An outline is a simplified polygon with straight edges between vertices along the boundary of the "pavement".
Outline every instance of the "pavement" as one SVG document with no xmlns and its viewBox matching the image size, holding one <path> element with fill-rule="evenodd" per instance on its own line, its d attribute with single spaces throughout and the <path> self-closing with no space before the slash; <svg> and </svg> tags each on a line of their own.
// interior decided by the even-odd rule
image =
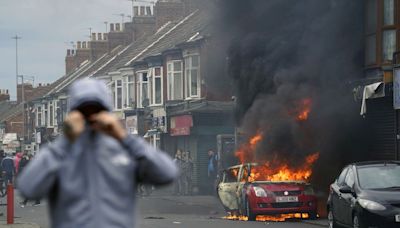
<svg viewBox="0 0 400 228">
<path fill-rule="evenodd" d="M 138 197 L 138 227 L 143 228 L 182 228 L 186 227 L 197 228 L 202 228 L 206 227 L 213 228 L 241 228 L 245 226 L 255 228 L 267 226 L 273 228 L 304 228 L 327 227 L 327 221 L 322 219 L 316 220 L 293 220 L 285 222 L 261 222 L 235 221 L 223 219 L 226 214 L 217 198 L 213 196 L 171 196 L 161 192 L 156 192 L 148 197 Z M 47 213 L 47 203 L 45 202 L 38 206 L 32 206 L 33 202 L 29 203 L 25 208 L 21 208 L 18 203 L 21 200 L 16 193 L 15 208 L 15 225 L 6 225 L 6 214 L 0 217 L 0 228 L 49 228 L 49 219 Z M 5 207 L 0 207 L 0 212 L 5 212 Z"/>
</svg>

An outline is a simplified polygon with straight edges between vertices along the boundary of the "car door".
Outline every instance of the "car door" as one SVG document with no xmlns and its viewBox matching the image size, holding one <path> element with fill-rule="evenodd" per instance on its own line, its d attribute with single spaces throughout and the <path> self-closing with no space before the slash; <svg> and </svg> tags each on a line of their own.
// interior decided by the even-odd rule
<svg viewBox="0 0 400 228">
<path fill-rule="evenodd" d="M 341 210 L 344 223 L 344 224 L 348 225 L 352 225 L 352 210 L 355 200 L 355 198 L 353 194 L 349 193 L 343 193 L 342 192 L 340 202 L 341 200 Z M 354 170 L 350 168 L 346 176 L 345 181 L 345 185 L 346 185 L 354 190 L 355 179 L 355 175 Z"/>
<path fill-rule="evenodd" d="M 333 215 L 336 221 L 340 223 L 344 223 L 344 220 L 343 215 L 341 212 L 341 194 L 339 191 L 340 187 L 344 185 L 346 176 L 349 169 L 347 166 L 346 168 L 344 168 L 339 176 L 336 180 L 332 185 L 331 201 L 332 201 L 331 209 L 333 213 Z"/>
<path fill-rule="evenodd" d="M 239 181 L 238 176 L 240 167 L 236 167 L 238 168 L 233 168 L 226 170 L 223 174 L 223 178 L 222 182 L 218 185 L 218 194 L 221 201 L 226 210 L 235 211 L 233 210 L 238 210 L 237 190 L 239 185 Z"/>
</svg>

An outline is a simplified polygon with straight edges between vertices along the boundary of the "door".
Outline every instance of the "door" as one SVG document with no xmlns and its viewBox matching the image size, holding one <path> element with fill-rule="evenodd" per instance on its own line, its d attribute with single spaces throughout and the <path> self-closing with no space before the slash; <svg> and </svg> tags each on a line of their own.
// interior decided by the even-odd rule
<svg viewBox="0 0 400 228">
<path fill-rule="evenodd" d="M 231 211 L 238 210 L 237 191 L 239 185 L 238 176 L 239 172 L 239 168 L 233 168 L 226 170 L 223 174 L 223 178 L 222 182 L 218 185 L 218 194 L 221 201 L 223 205 L 227 211 Z"/>
<path fill-rule="evenodd" d="M 341 212 L 343 213 L 342 217 L 343 217 L 344 224 L 351 225 L 352 225 L 353 221 L 352 214 L 352 209 L 354 205 L 355 199 L 354 195 L 350 193 L 343 193 L 345 194 L 341 194 Z M 354 191 L 355 177 L 353 169 L 349 169 L 345 179 L 345 185 L 351 187 Z"/>
<path fill-rule="evenodd" d="M 341 207 L 341 194 L 339 191 L 340 187 L 342 187 L 345 183 L 345 179 L 349 168 L 347 167 L 343 169 L 343 170 L 339 176 L 334 184 L 332 184 L 332 192 L 331 196 L 332 198 L 332 202 L 331 209 L 333 213 L 333 215 L 336 221 L 340 223 L 344 223 L 344 219 L 342 215 L 340 207 Z"/>
</svg>

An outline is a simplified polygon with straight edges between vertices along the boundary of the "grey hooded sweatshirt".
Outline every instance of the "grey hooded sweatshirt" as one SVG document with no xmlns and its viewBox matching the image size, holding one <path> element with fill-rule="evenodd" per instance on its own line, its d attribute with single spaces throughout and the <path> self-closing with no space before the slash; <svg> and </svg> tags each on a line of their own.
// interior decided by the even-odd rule
<svg viewBox="0 0 400 228">
<path fill-rule="evenodd" d="M 51 144 L 41 150 L 38 154 L 27 166 L 21 174 L 18 180 L 18 187 L 22 196 L 31 199 L 47 197 L 49 201 L 49 211 L 51 219 L 51 227 L 58 228 L 131 228 L 135 226 L 134 215 L 136 202 L 135 197 L 138 182 L 143 182 L 155 185 L 161 185 L 171 183 L 177 176 L 178 170 L 169 156 L 147 144 L 144 140 L 138 137 L 129 136 L 121 142 L 104 134 L 96 132 L 87 128 L 84 132 L 74 143 L 70 143 L 65 137 L 60 136 Z M 105 85 L 99 81 L 84 79 L 73 84 L 69 90 L 70 98 L 70 109 L 73 110 L 83 103 L 96 101 L 110 111 L 111 107 L 109 92 Z"/>
</svg>

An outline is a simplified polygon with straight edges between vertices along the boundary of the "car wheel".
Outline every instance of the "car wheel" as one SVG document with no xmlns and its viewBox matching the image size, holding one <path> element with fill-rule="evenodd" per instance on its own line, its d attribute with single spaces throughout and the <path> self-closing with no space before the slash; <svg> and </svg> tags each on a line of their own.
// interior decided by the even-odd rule
<svg viewBox="0 0 400 228">
<path fill-rule="evenodd" d="M 247 216 L 249 221 L 254 221 L 256 220 L 256 216 L 258 216 L 252 212 L 250 206 L 249 201 L 246 199 L 245 203 L 246 207 L 246 216 Z"/>
<path fill-rule="evenodd" d="M 353 228 L 366 228 L 366 227 L 362 222 L 362 221 L 358 215 L 356 213 L 353 217 Z"/>
<path fill-rule="evenodd" d="M 337 228 L 339 227 L 336 223 L 333 212 L 329 207 L 328 209 L 328 222 L 329 228 Z"/>
</svg>

